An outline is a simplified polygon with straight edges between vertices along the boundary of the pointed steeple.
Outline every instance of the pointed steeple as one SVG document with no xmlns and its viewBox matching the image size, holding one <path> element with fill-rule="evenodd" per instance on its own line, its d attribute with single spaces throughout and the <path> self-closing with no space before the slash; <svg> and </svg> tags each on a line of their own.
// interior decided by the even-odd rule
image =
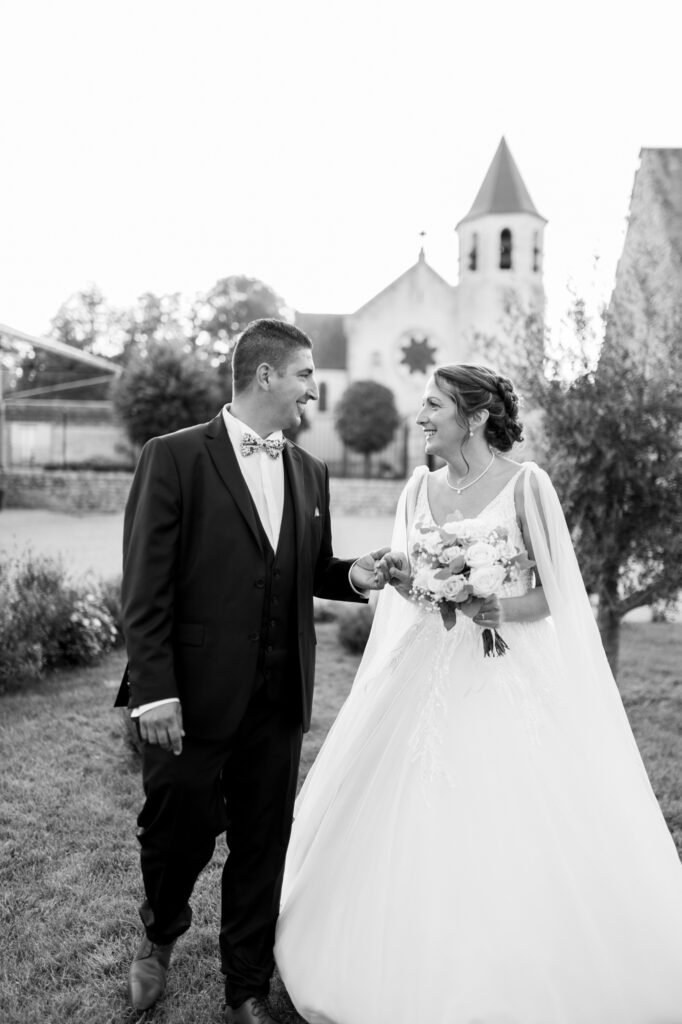
<svg viewBox="0 0 682 1024">
<path fill-rule="evenodd" d="M 546 222 L 538 212 L 525 185 L 504 137 L 503 136 L 479 191 L 469 212 L 458 224 L 490 214 L 519 213 L 531 214 Z"/>
</svg>

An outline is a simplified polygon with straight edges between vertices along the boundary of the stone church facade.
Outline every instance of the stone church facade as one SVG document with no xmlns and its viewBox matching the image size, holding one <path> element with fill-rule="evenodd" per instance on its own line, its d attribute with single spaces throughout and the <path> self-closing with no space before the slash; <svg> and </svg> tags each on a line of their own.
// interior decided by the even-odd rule
<svg viewBox="0 0 682 1024">
<path fill-rule="evenodd" d="M 545 219 L 537 211 L 506 142 L 503 137 L 469 212 L 456 225 L 459 244 L 458 284 L 452 286 L 429 265 L 422 249 L 415 264 L 352 314 L 341 315 L 296 313 L 296 323 L 312 337 L 321 400 L 313 411 L 311 428 L 299 438 L 304 446 L 333 464 L 335 437 L 332 409 L 349 383 L 360 380 L 374 380 L 390 388 L 406 425 L 400 444 L 387 455 L 386 470 L 407 453 L 408 468 L 424 459 L 421 432 L 411 426 L 419 407 L 426 380 L 438 364 L 477 361 L 480 337 L 501 337 L 504 310 L 512 296 L 528 311 L 541 312 L 544 306 L 543 265 Z"/>
</svg>

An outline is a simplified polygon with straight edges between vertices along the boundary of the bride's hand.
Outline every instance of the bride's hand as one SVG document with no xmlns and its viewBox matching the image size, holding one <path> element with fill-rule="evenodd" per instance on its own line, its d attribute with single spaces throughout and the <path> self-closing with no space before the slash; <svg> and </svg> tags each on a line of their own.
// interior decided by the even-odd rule
<svg viewBox="0 0 682 1024">
<path fill-rule="evenodd" d="M 504 615 L 500 600 L 496 595 L 484 599 L 473 599 L 459 606 L 461 611 L 468 616 L 478 625 L 484 628 L 498 629 L 504 620 Z"/>
</svg>

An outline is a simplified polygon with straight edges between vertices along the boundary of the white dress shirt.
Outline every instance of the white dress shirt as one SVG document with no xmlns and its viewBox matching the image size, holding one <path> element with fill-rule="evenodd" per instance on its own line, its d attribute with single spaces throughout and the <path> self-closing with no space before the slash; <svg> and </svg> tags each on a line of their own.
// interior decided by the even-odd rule
<svg viewBox="0 0 682 1024">
<path fill-rule="evenodd" d="M 277 549 L 283 514 L 284 496 L 284 472 L 282 455 L 274 459 L 263 450 L 255 452 L 247 456 L 242 456 L 240 449 L 241 441 L 246 432 L 260 438 L 257 432 L 237 418 L 225 406 L 222 412 L 229 440 L 235 452 L 238 464 L 248 488 L 264 529 L 274 550 Z M 149 709 L 168 703 L 177 702 L 179 698 L 167 698 L 142 705 L 132 710 L 131 715 L 134 719 Z M 268 439 L 279 439 L 283 437 L 282 431 L 277 431 L 268 435 Z"/>
<path fill-rule="evenodd" d="M 276 551 L 282 522 L 284 499 L 284 473 L 282 456 L 274 459 L 263 450 L 255 452 L 248 456 L 242 456 L 240 450 L 241 441 L 245 433 L 261 438 L 254 430 L 234 416 L 225 405 L 223 409 L 223 417 L 229 438 L 235 452 L 239 466 L 257 510 L 260 519 L 272 547 Z M 281 430 L 268 435 L 269 440 L 276 440 L 284 438 Z"/>
</svg>

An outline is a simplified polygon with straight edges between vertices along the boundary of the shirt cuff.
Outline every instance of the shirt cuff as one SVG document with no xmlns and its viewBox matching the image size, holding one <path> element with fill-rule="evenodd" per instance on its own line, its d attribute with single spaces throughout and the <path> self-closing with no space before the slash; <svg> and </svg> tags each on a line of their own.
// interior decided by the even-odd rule
<svg viewBox="0 0 682 1024">
<path fill-rule="evenodd" d="M 179 698 L 168 698 L 160 700 L 141 705 L 131 710 L 131 718 L 136 718 L 145 712 L 159 706 L 170 703 L 179 703 Z"/>
<path fill-rule="evenodd" d="M 370 592 L 369 588 L 361 589 L 355 586 L 351 578 L 352 569 L 359 560 L 360 559 L 356 559 L 352 564 L 349 570 L 348 579 L 349 584 L 353 591 L 364 599 L 368 601 Z"/>
</svg>

